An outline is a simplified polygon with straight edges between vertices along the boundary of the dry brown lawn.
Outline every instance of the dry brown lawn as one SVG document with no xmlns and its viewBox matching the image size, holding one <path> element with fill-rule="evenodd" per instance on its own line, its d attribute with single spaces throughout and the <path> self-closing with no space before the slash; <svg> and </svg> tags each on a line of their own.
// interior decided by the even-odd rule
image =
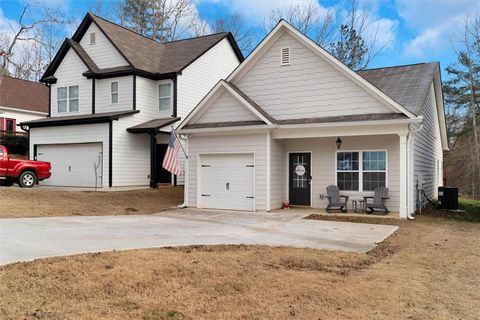
<svg viewBox="0 0 480 320">
<path fill-rule="evenodd" d="M 0 218 L 52 216 L 83 215 L 108 215 L 131 214 L 142 214 L 153 213 L 161 211 L 177 205 L 183 203 L 183 187 L 169 187 L 157 189 L 148 189 L 132 191 L 99 192 L 87 191 L 61 191 L 57 190 L 36 188 L 32 189 L 24 189 L 12 187 L 0 187 Z"/>
<path fill-rule="evenodd" d="M 480 314 L 480 224 L 450 221 L 420 216 L 415 222 L 400 222 L 401 227 L 395 234 L 368 254 L 347 253 L 302 249 L 249 246 L 219 246 L 139 250 L 81 255 L 46 259 L 0 267 L 0 319 L 272 319 L 478 319 Z"/>
</svg>

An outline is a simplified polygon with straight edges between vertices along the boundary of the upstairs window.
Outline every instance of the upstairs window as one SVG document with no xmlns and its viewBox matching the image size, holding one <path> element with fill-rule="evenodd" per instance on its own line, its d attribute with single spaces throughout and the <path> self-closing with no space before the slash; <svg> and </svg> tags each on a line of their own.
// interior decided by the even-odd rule
<svg viewBox="0 0 480 320">
<path fill-rule="evenodd" d="M 90 44 L 92 45 L 96 43 L 96 36 L 94 32 L 93 32 L 91 33 L 90 34 Z"/>
<path fill-rule="evenodd" d="M 12 119 L 6 119 L 6 131 L 15 131 L 15 124 L 16 120 Z"/>
<path fill-rule="evenodd" d="M 159 109 L 159 111 L 166 111 L 171 110 L 172 106 L 172 87 L 171 83 L 160 83 L 158 89 Z"/>
<path fill-rule="evenodd" d="M 71 112 L 75 112 L 79 110 L 79 85 L 73 86 L 57 87 L 57 109 L 58 113 Z"/>
<path fill-rule="evenodd" d="M 113 104 L 117 104 L 118 102 L 118 82 L 111 82 L 111 103 Z"/>
<path fill-rule="evenodd" d="M 281 49 L 281 66 L 290 65 L 290 48 L 286 47 Z"/>
</svg>

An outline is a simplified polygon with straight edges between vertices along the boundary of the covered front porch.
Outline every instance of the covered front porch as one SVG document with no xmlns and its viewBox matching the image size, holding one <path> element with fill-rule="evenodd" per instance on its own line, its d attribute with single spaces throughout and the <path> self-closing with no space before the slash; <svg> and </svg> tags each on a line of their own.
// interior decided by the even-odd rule
<svg viewBox="0 0 480 320">
<path fill-rule="evenodd" d="M 407 146 L 408 129 L 406 125 L 392 125 L 386 126 L 374 126 L 370 129 L 360 126 L 303 128 L 277 129 L 268 133 L 267 160 L 267 194 L 267 210 L 278 209 L 286 202 L 295 207 L 314 208 L 324 212 L 328 204 L 326 188 L 331 185 L 338 186 L 341 195 L 350 196 L 347 204 L 348 214 L 355 213 L 351 200 L 357 201 L 357 214 L 361 212 L 361 200 L 366 196 L 373 196 L 376 187 L 385 185 L 388 189 L 388 199 L 385 204 L 393 216 L 405 218 L 413 209 L 413 191 L 411 208 L 408 202 L 408 161 Z"/>
</svg>

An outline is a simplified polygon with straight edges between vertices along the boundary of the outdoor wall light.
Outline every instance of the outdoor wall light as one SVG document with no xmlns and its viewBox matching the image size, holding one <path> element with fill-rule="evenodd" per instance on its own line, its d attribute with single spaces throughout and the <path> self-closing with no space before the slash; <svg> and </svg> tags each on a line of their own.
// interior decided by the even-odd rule
<svg viewBox="0 0 480 320">
<path fill-rule="evenodd" d="M 336 141 L 337 150 L 338 149 L 340 149 L 342 144 L 342 141 L 340 137 L 338 137 Z"/>
</svg>

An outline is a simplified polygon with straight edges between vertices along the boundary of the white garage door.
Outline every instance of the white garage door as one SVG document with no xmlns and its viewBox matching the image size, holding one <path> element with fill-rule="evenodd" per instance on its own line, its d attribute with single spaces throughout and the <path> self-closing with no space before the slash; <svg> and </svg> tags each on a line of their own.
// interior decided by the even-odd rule
<svg viewBox="0 0 480 320">
<path fill-rule="evenodd" d="M 87 187 L 95 187 L 95 180 L 100 188 L 102 185 L 102 164 L 103 160 L 102 155 L 102 143 L 87 143 L 85 144 L 72 144 L 50 145 L 37 145 L 37 159 L 41 161 L 47 161 L 51 163 L 51 178 L 41 182 L 41 185 L 62 186 Z M 98 166 L 97 173 L 95 171 L 95 166 Z"/>
<path fill-rule="evenodd" d="M 201 208 L 207 208 L 242 210 L 254 211 L 254 158 L 253 154 L 216 154 L 214 155 L 200 155 L 200 184 Z"/>
</svg>

